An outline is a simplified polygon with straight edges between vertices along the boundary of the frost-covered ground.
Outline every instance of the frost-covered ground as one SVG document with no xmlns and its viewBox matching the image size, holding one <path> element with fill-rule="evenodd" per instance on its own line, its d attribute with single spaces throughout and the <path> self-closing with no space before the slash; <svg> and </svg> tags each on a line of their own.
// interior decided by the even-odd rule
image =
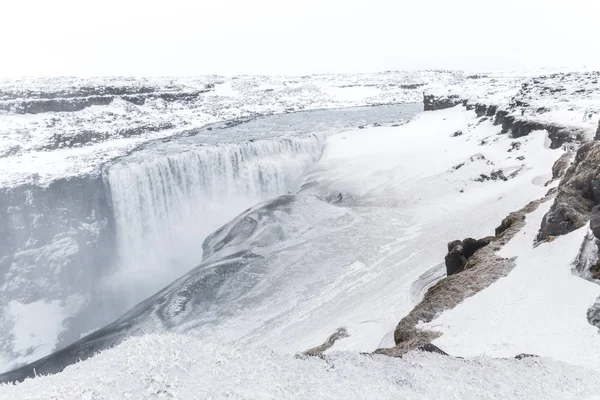
<svg viewBox="0 0 600 400">
<path fill-rule="evenodd" d="M 158 78 L 154 79 L 114 78 L 83 79 L 73 78 L 55 78 L 12 80 L 0 81 L 0 186 L 28 183 L 45 184 L 57 178 L 93 172 L 103 163 L 116 158 L 149 141 L 185 133 L 212 122 L 294 111 L 382 104 L 421 102 L 423 89 L 444 85 L 463 78 L 463 74 L 457 72 L 425 71 L 421 72 L 394 72 L 350 75 L 344 74 L 291 77 L 247 76 L 230 77 L 210 76 L 194 78 Z"/>
<path fill-rule="evenodd" d="M 501 109 L 509 109 L 509 114 L 528 120 L 555 123 L 580 128 L 588 132 L 591 138 L 595 132 L 600 114 L 600 107 L 597 100 L 600 95 L 600 71 L 562 71 L 545 71 L 483 74 L 476 79 L 467 79 L 459 80 L 446 86 L 435 87 L 426 92 L 439 96 L 457 95 L 462 99 L 475 103 L 480 103 L 497 106 Z"/>
<path fill-rule="evenodd" d="M 264 349 L 249 350 L 204 341 L 188 337 L 169 334 L 165 335 L 152 335 L 130 340 L 117 348 L 103 353 L 91 360 L 71 366 L 63 374 L 29 380 L 17 386 L 0 386 L 0 395 L 3 400 L 149 399 L 416 399 L 456 399 L 593 400 L 600 391 L 600 372 L 572 366 L 548 359 L 500 360 L 488 358 L 456 359 L 425 353 L 414 353 L 402 359 L 383 356 L 370 356 L 347 352 L 334 353 L 324 358 L 298 358 L 288 355 L 280 355 Z"/>
<path fill-rule="evenodd" d="M 587 230 L 583 229 L 534 248 L 533 239 L 548 203 L 529 216 L 526 227 L 501 252 L 501 256 L 516 257 L 517 266 L 510 274 L 427 325 L 443 334 L 435 343 L 452 355 L 483 357 L 463 360 L 415 353 L 402 360 L 357 354 L 393 345 L 393 329 L 437 279 L 442 278 L 447 241 L 491 235 L 504 216 L 547 193 L 554 163 L 566 149 L 551 149 L 547 131 L 538 130 L 514 139 L 490 119 L 460 105 L 449 109 L 418 114 L 408 125 L 344 129 L 324 136 L 324 151 L 319 161 L 307 167 L 290 186 L 288 195 L 255 205 L 206 239 L 202 264 L 86 342 L 92 346 L 144 333 L 153 335 L 133 339 L 57 375 L 0 388 L 0 396 L 47 397 L 46 390 L 57 398 L 122 398 L 134 393 L 151 398 L 223 397 L 374 398 L 591 398 L 600 392 L 597 382 L 600 353 L 597 329 L 586 321 L 586 312 L 600 291 L 596 285 L 571 274 L 572 264 Z M 591 102 L 598 90 L 595 73 L 535 77 L 510 74 L 460 79 L 460 85 L 427 89 L 431 92 L 507 107 L 513 115 L 583 128 L 590 138 L 598 125 L 598 111 Z M 324 359 L 297 360 L 292 354 L 319 345 L 339 327 L 345 327 L 350 336 L 337 341 Z M 342 90 L 347 98 L 373 95 L 372 86 L 329 89 L 331 97 Z M 495 360 L 488 357 L 512 357 L 519 353 L 534 353 L 554 359 Z M 220 87 L 227 94 L 236 87 Z"/>
</svg>

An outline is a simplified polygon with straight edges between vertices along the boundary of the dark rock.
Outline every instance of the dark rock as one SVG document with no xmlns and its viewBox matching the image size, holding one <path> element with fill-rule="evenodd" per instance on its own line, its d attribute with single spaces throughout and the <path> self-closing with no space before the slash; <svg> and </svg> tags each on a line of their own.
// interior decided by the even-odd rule
<svg viewBox="0 0 600 400">
<path fill-rule="evenodd" d="M 424 100 L 423 98 L 424 107 L 424 111 L 432 111 L 444 109 L 453 107 L 459 104 L 463 103 L 463 101 L 459 99 L 459 97 L 455 95 L 448 96 L 446 97 L 442 96 L 437 98 L 433 95 L 428 95 L 424 94 Z"/>
<path fill-rule="evenodd" d="M 507 230 L 518 222 L 524 220 L 523 216 L 520 218 L 517 214 L 511 213 L 501 221 L 501 223 L 495 230 L 495 237 L 499 237 Z"/>
<path fill-rule="evenodd" d="M 463 253 L 464 251 L 461 241 L 457 240 L 448 244 L 448 252 L 445 257 L 445 263 L 447 272 L 447 276 L 453 275 L 462 271 L 467 262 L 467 260 Z"/>
<path fill-rule="evenodd" d="M 500 180 L 504 181 L 508 181 L 508 178 L 503 174 L 505 173 L 501 170 L 496 170 L 491 172 L 489 176 L 485 174 L 481 174 L 478 178 L 475 179 L 475 181 L 480 182 L 488 181 L 490 180 L 495 181 Z"/>
<path fill-rule="evenodd" d="M 487 105 L 479 103 L 478 102 L 475 106 L 475 111 L 478 118 L 486 115 L 487 113 Z"/>
<path fill-rule="evenodd" d="M 359 129 L 363 129 L 366 127 L 363 125 L 359 125 L 358 127 Z"/>
<path fill-rule="evenodd" d="M 572 152 L 566 152 L 555 162 L 552 168 L 552 179 L 557 179 L 563 176 L 570 165 L 572 156 Z"/>
<path fill-rule="evenodd" d="M 519 150 L 521 146 L 521 142 L 513 142 L 512 141 L 511 146 L 508 150 L 508 152 L 513 152 L 511 151 Z"/>
<path fill-rule="evenodd" d="M 538 236 L 538 240 L 544 240 L 550 237 L 566 234 L 585 225 L 590 217 L 593 208 L 600 203 L 600 141 L 591 141 L 582 145 L 577 152 L 573 163 L 566 171 L 559 186 L 556 198 L 549 212 L 544 216 Z"/>
<path fill-rule="evenodd" d="M 490 105 L 487 109 L 486 116 L 491 117 L 495 116 L 498 108 L 498 106 L 494 105 Z"/>
<path fill-rule="evenodd" d="M 479 239 L 467 238 L 463 240 L 463 255 L 468 259 L 473 256 L 476 251 L 486 246 L 490 243 L 493 238 L 491 237 L 485 237 L 487 238 Z"/>
<path fill-rule="evenodd" d="M 599 124 L 597 129 L 596 132 L 594 139 L 596 140 L 600 140 L 600 122 L 599 120 Z"/>
<path fill-rule="evenodd" d="M 600 239 L 600 206 L 596 206 L 592 209 L 591 213 L 590 224 L 590 228 L 597 239 Z"/>
<path fill-rule="evenodd" d="M 457 137 L 463 135 L 463 132 L 460 130 L 457 131 L 451 134 L 451 137 Z"/>
<path fill-rule="evenodd" d="M 416 89 L 418 88 L 427 85 L 424 83 L 417 83 L 415 84 L 403 84 L 399 86 L 403 89 Z"/>
<path fill-rule="evenodd" d="M 417 350 L 427 352 L 448 356 L 449 355 L 438 347 L 430 343 L 428 343 L 418 347 L 417 346 Z"/>
<path fill-rule="evenodd" d="M 497 110 L 494 121 L 494 125 L 501 125 L 505 122 L 504 121 L 508 114 L 508 111 L 502 110 L 498 111 Z"/>
<path fill-rule="evenodd" d="M 448 252 L 445 257 L 445 263 L 448 277 L 463 271 L 468 260 L 470 258 L 474 255 L 476 251 L 488 245 L 494 237 L 487 237 L 479 240 L 471 238 L 467 238 L 462 241 L 460 240 L 456 240 L 449 242 L 447 246 Z"/>
<path fill-rule="evenodd" d="M 539 356 L 531 354 L 523 353 L 520 354 L 515 356 L 515 359 L 520 360 L 527 358 L 538 358 Z"/>
</svg>

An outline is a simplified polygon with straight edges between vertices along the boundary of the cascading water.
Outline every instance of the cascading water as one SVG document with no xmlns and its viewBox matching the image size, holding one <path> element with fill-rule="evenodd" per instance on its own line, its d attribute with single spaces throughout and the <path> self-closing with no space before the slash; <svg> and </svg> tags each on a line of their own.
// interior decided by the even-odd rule
<svg viewBox="0 0 600 400">
<path fill-rule="evenodd" d="M 126 161 L 112 166 L 108 171 L 116 228 L 119 263 L 117 270 L 109 279 L 109 284 L 116 292 L 129 294 L 124 301 L 133 302 L 151 294 L 199 263 L 202 259 L 202 242 L 206 236 L 245 209 L 265 199 L 285 193 L 306 168 L 321 157 L 324 140 L 319 134 L 300 137 L 288 137 L 212 145 L 199 145 L 181 152 L 130 162 Z"/>
</svg>

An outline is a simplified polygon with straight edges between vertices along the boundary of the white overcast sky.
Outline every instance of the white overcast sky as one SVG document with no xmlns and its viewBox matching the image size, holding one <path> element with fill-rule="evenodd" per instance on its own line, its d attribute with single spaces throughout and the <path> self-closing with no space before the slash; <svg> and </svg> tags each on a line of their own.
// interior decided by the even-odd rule
<svg viewBox="0 0 600 400">
<path fill-rule="evenodd" d="M 600 66 L 600 0 L 360 0 L 164 0 L 0 0 L 0 76 L 47 75 L 140 75 L 144 76 L 218 74 L 303 74 L 319 72 L 364 72 L 397 69 L 422 69 L 439 68 L 477 71 L 569 66 Z"/>
</svg>

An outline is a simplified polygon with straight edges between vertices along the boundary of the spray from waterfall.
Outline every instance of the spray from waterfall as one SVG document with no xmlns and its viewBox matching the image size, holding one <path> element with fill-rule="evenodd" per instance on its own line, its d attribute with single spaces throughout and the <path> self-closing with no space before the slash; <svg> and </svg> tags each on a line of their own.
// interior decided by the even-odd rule
<svg viewBox="0 0 600 400">
<path fill-rule="evenodd" d="M 157 291 L 201 262 L 202 258 L 202 242 L 206 236 L 250 206 L 269 198 L 286 193 L 306 168 L 318 160 L 323 152 L 323 137 L 316 135 L 300 137 L 289 137 L 213 145 L 201 145 L 180 153 L 166 154 L 133 162 L 123 162 L 112 166 L 108 171 L 116 228 L 119 264 L 115 273 L 109 280 L 114 292 L 128 295 L 124 301 L 134 302 Z"/>
</svg>

